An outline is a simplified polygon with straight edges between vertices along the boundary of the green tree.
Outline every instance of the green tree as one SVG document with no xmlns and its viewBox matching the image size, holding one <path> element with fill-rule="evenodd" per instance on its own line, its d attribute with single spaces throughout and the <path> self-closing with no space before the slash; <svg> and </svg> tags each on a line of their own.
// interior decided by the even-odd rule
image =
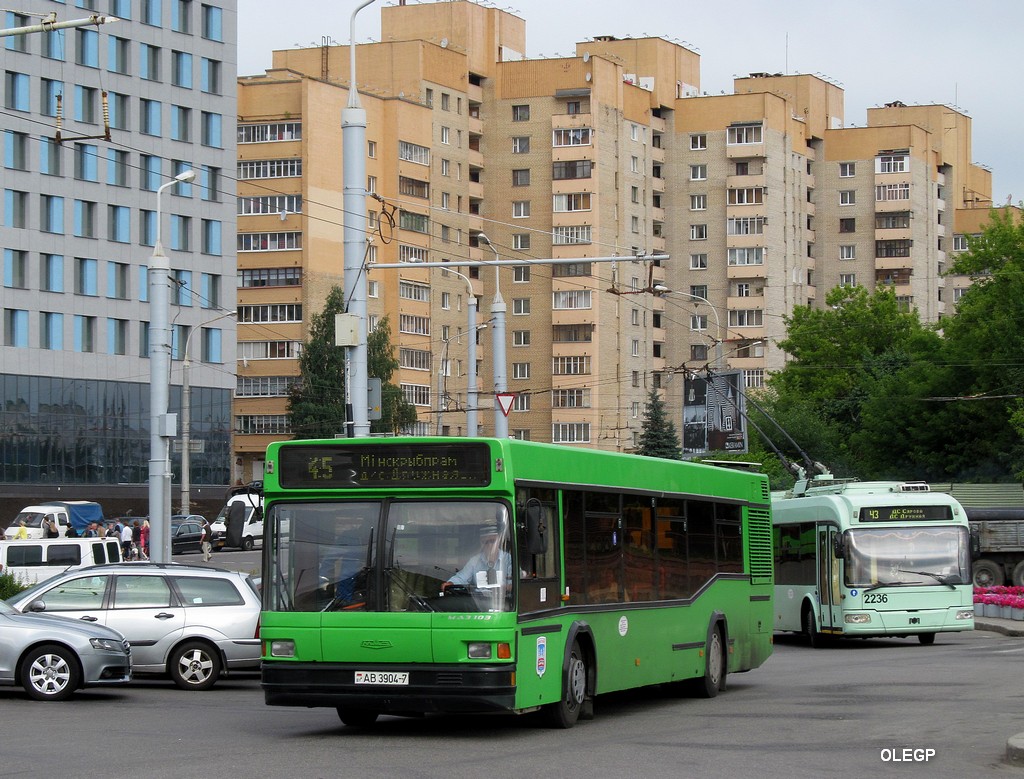
<svg viewBox="0 0 1024 779">
<path fill-rule="evenodd" d="M 646 456 L 677 460 L 681 459 L 681 447 L 675 426 L 667 414 L 664 402 L 659 396 L 657 390 L 652 389 L 645 408 L 641 433 L 637 453 Z"/>
<path fill-rule="evenodd" d="M 308 335 L 299 358 L 300 379 L 292 388 L 289 396 L 288 411 L 292 434 L 296 439 L 329 438 L 345 431 L 344 348 L 335 345 L 335 315 L 345 311 L 343 289 L 335 285 L 328 294 L 322 312 L 311 314 Z"/>
<path fill-rule="evenodd" d="M 417 414 L 414 406 L 407 401 L 400 388 L 390 381 L 399 364 L 391 338 L 390 322 L 385 316 L 378 323 L 375 329 L 367 337 L 367 352 L 368 376 L 381 379 L 382 386 L 381 409 L 381 420 L 371 421 L 371 433 L 398 433 L 411 427 L 417 420 Z"/>
</svg>

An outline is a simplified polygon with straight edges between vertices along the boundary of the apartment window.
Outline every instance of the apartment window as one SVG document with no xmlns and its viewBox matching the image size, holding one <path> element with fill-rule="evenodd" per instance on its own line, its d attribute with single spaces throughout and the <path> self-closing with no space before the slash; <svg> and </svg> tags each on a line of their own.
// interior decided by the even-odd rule
<svg viewBox="0 0 1024 779">
<path fill-rule="evenodd" d="M 695 253 L 690 255 L 690 270 L 706 270 L 708 267 L 708 255 L 705 253 Z"/>
<path fill-rule="evenodd" d="M 531 341 L 531 334 L 529 330 L 514 330 L 512 333 L 512 345 L 515 347 L 525 347 L 530 345 Z"/>
<path fill-rule="evenodd" d="M 512 235 L 512 247 L 516 250 L 529 250 L 531 245 L 530 239 L 531 237 L 529 233 L 517 233 Z"/>
<path fill-rule="evenodd" d="M 530 363 L 524 362 L 512 363 L 512 378 L 514 379 L 525 380 L 530 378 Z"/>
<path fill-rule="evenodd" d="M 856 245 L 840 245 L 840 260 L 856 260 Z"/>
<path fill-rule="evenodd" d="M 884 201 L 909 200 L 909 183 L 901 183 L 899 184 L 889 184 L 876 186 L 876 201 Z"/>
<path fill-rule="evenodd" d="M 967 251 L 968 245 L 967 236 L 963 234 L 955 234 L 953 237 L 953 251 Z"/>
<path fill-rule="evenodd" d="M 399 193 L 404 196 L 421 198 L 422 199 L 429 199 L 430 187 L 428 182 L 415 179 L 403 176 L 399 176 Z"/>
<path fill-rule="evenodd" d="M 690 317 L 690 329 L 693 331 L 703 331 L 708 329 L 708 315 L 704 314 L 692 314 Z"/>
<path fill-rule="evenodd" d="M 514 169 L 512 172 L 512 187 L 519 187 L 528 186 L 530 183 L 530 169 Z"/>
<path fill-rule="evenodd" d="M 898 155 L 880 155 L 875 158 L 876 168 L 876 173 L 880 174 L 893 173 L 901 173 L 907 171 L 908 156 L 902 154 Z"/>
<path fill-rule="evenodd" d="M 763 326 L 763 311 L 758 309 L 752 310 L 733 310 L 729 311 L 729 327 L 758 327 Z"/>
<path fill-rule="evenodd" d="M 553 147 L 559 147 L 591 145 L 591 128 L 562 128 L 553 131 L 552 143 Z"/>
<path fill-rule="evenodd" d="M 403 299 L 429 303 L 430 301 L 430 289 L 427 285 L 415 283 L 407 281 L 399 281 L 399 297 Z"/>
<path fill-rule="evenodd" d="M 589 375 L 591 371 L 590 356 L 562 356 L 560 357 L 554 357 L 552 363 L 552 375 Z"/>
<path fill-rule="evenodd" d="M 706 164 L 690 165 L 690 180 L 707 180 L 707 168 Z"/>
<path fill-rule="evenodd" d="M 639 157 L 633 154 L 630 159 L 630 171 L 633 173 L 640 173 L 640 166 Z"/>
<path fill-rule="evenodd" d="M 702 133 L 700 134 L 690 134 L 690 150 L 703 150 L 707 149 L 707 135 Z"/>
<path fill-rule="evenodd" d="M 631 216 L 631 233 L 640 233 L 640 221 L 639 217 L 634 215 L 635 216 Z"/>
<path fill-rule="evenodd" d="M 913 241 L 909 239 L 902 239 L 900 240 L 877 240 L 875 243 L 875 258 L 907 258 L 911 256 Z"/>
<path fill-rule="evenodd" d="M 765 251 L 764 247 L 734 247 L 728 249 L 728 266 L 763 265 Z"/>
<path fill-rule="evenodd" d="M 690 227 L 690 240 L 707 240 L 707 224 L 692 224 Z"/>
<path fill-rule="evenodd" d="M 552 426 L 552 443 L 590 443 L 590 423 L 554 423 Z"/>
<path fill-rule="evenodd" d="M 399 140 L 399 159 L 418 164 L 426 165 L 430 165 L 430 149 L 421 145 Z"/>
<path fill-rule="evenodd" d="M 854 162 L 841 162 L 839 165 L 839 176 L 843 178 L 855 176 L 856 166 Z"/>
<path fill-rule="evenodd" d="M 528 218 L 530 215 L 530 201 L 513 201 L 512 206 L 512 218 Z"/>
<path fill-rule="evenodd" d="M 855 218 L 841 218 L 839 221 L 839 233 L 852 233 L 856 231 L 856 222 Z"/>
<path fill-rule="evenodd" d="M 727 201 L 729 205 L 739 205 L 762 204 L 764 201 L 764 188 L 760 187 L 750 187 L 746 188 L 732 188 L 727 191 Z"/>
<path fill-rule="evenodd" d="M 575 225 L 573 226 L 562 226 L 554 227 L 552 231 L 552 245 L 591 244 L 592 229 L 590 225 Z"/>
<path fill-rule="evenodd" d="M 532 395 L 526 392 L 521 392 L 516 394 L 513 400 L 513 404 L 511 410 L 517 412 L 523 412 L 531 410 L 531 401 Z"/>
<path fill-rule="evenodd" d="M 529 266 L 513 266 L 513 283 L 528 283 L 531 278 L 531 270 Z"/>
<path fill-rule="evenodd" d="M 4 345 L 13 347 L 28 348 L 28 311 L 15 309 L 4 309 Z"/>
<path fill-rule="evenodd" d="M 557 389 L 552 391 L 552 408 L 586 408 L 591 406 L 591 389 L 578 388 L 580 389 Z M 638 372 L 633 372 L 638 376 Z"/>
<path fill-rule="evenodd" d="M 736 161 L 734 167 L 734 175 L 739 176 L 745 176 L 749 175 L 749 162 L 745 161 Z"/>
<path fill-rule="evenodd" d="M 530 105 L 512 105 L 512 121 L 516 122 L 527 121 L 530 119 Z"/>
<path fill-rule="evenodd" d="M 440 142 L 443 144 L 450 144 L 450 128 L 443 126 L 439 129 L 441 130 L 440 137 Z"/>
<path fill-rule="evenodd" d="M 513 301 L 513 315 L 530 315 L 530 304 L 531 302 L 529 298 L 515 298 Z"/>
<path fill-rule="evenodd" d="M 856 205 L 856 190 L 839 190 L 839 205 L 843 206 Z"/>
<path fill-rule="evenodd" d="M 735 217 L 727 219 L 727 235 L 740 235 L 763 234 L 766 221 L 765 217 Z"/>
<path fill-rule="evenodd" d="M 901 212 L 877 213 L 875 219 L 875 225 L 876 229 L 909 229 L 911 225 L 911 212 L 907 211 Z M 956 237 L 954 237 L 954 250 L 957 250 L 956 241 Z"/>
<path fill-rule="evenodd" d="M 756 368 L 754 369 L 746 369 L 743 371 L 744 379 L 744 386 L 747 388 L 760 388 L 764 386 L 764 368 Z"/>
<path fill-rule="evenodd" d="M 694 194 L 690 196 L 690 210 L 697 211 L 702 211 L 707 209 L 707 194 Z"/>
<path fill-rule="evenodd" d="M 759 144 L 763 142 L 762 125 L 758 124 L 756 125 L 732 126 L 727 129 L 727 145 Z"/>
<path fill-rule="evenodd" d="M 512 138 L 512 154 L 524 154 L 530 151 L 530 136 L 519 136 Z"/>
<path fill-rule="evenodd" d="M 588 160 L 578 160 L 576 161 L 563 161 L 553 163 L 552 170 L 552 178 L 555 180 L 562 180 L 590 178 L 592 174 L 592 161 Z"/>
<path fill-rule="evenodd" d="M 564 212 L 587 211 L 591 210 L 591 193 L 568 193 L 553 195 L 553 206 L 552 210 L 559 213 Z"/>
<path fill-rule="evenodd" d="M 566 113 L 574 115 L 581 113 L 582 109 L 582 105 L 581 101 L 567 101 L 566 106 Z"/>
<path fill-rule="evenodd" d="M 839 275 L 839 287 L 852 287 L 856 286 L 856 275 L 853 273 L 844 273 Z"/>
<path fill-rule="evenodd" d="M 555 310 L 567 310 L 590 309 L 592 306 L 592 291 L 587 289 L 578 289 L 576 290 L 570 290 L 556 291 L 552 293 L 552 308 Z"/>
</svg>

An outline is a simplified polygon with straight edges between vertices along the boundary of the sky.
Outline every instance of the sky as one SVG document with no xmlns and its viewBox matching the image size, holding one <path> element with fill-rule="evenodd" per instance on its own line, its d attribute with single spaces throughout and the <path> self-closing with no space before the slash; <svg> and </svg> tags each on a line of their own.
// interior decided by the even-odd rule
<svg viewBox="0 0 1024 779">
<path fill-rule="evenodd" d="M 951 104 L 973 119 L 972 161 L 993 171 L 993 199 L 997 205 L 1024 202 L 1024 99 L 1018 65 L 1024 42 L 1024 2 L 1017 0 L 733 0 L 715 2 L 687 0 L 558 0 L 507 0 L 511 4 L 492 3 L 526 20 L 527 57 L 572 56 L 576 43 L 597 36 L 634 37 L 657 36 L 677 40 L 701 55 L 701 89 L 711 94 L 732 93 L 733 78 L 754 72 L 813 73 L 845 88 L 845 126 L 865 126 L 867 109 L 898 100 L 908 105 Z M 272 50 L 319 45 L 325 37 L 338 44 L 349 44 L 352 14 L 362 0 L 289 0 L 283 13 L 280 0 L 238 0 L 239 75 L 256 75 L 270 67 Z M 355 39 L 358 44 L 380 39 L 380 9 L 384 3 L 379 0 L 360 11 L 355 20 Z"/>
</svg>

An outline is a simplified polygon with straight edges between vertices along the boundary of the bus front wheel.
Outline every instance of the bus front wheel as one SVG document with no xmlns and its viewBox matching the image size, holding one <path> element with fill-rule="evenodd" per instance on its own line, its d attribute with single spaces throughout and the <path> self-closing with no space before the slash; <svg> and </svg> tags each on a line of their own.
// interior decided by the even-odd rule
<svg viewBox="0 0 1024 779">
<path fill-rule="evenodd" d="M 579 643 L 574 641 L 570 653 L 567 671 L 563 679 L 561 696 L 559 701 L 548 705 L 545 711 L 549 726 L 565 729 L 573 727 L 579 718 L 586 701 L 586 692 L 588 671 L 585 658 L 580 648 Z"/>
<path fill-rule="evenodd" d="M 725 646 L 720 625 L 716 625 L 711 632 L 706 649 L 704 677 L 696 680 L 696 692 L 700 697 L 713 698 L 721 691 L 725 689 L 725 683 L 727 671 L 727 658 L 725 652 Z"/>
<path fill-rule="evenodd" d="M 918 638 L 921 645 L 931 645 L 935 643 L 936 633 L 922 633 L 918 634 Z"/>
<path fill-rule="evenodd" d="M 373 726 L 376 722 L 379 716 L 378 712 L 366 710 L 350 709 L 338 706 L 337 711 L 339 718 L 344 725 L 355 728 L 367 728 Z"/>
<path fill-rule="evenodd" d="M 810 607 L 806 607 L 804 611 L 804 633 L 808 640 L 811 648 L 820 648 L 823 643 L 823 636 L 818 632 L 813 611 Z"/>
</svg>

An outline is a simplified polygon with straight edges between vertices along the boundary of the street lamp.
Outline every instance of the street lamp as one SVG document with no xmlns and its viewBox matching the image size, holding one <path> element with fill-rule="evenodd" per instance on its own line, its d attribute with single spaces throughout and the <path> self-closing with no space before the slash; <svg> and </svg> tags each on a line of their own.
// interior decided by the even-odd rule
<svg viewBox="0 0 1024 779">
<path fill-rule="evenodd" d="M 478 328 L 476 324 L 477 319 L 478 303 L 471 281 L 467 276 L 458 271 L 447 269 L 445 270 L 459 277 L 467 284 L 468 294 L 468 311 L 467 332 L 469 337 L 467 358 L 468 362 L 467 381 L 467 436 L 476 437 L 478 433 L 478 396 L 477 379 L 476 336 Z M 440 417 L 441 409 L 439 392 L 439 414 L 438 429 L 440 429 Z M 447 341 L 445 345 L 447 351 Z"/>
<path fill-rule="evenodd" d="M 157 189 L 155 239 L 148 272 L 150 299 L 149 353 L 150 359 L 150 456 L 148 477 L 149 519 L 151 527 L 151 561 L 161 563 L 170 562 L 170 475 L 169 440 L 175 436 L 176 418 L 168 413 L 171 350 L 169 320 L 170 301 L 169 297 L 170 265 L 161 243 L 161 197 L 164 190 L 179 183 L 192 182 L 196 176 L 195 171 L 190 169 L 180 173 Z"/>
<path fill-rule="evenodd" d="M 669 295 L 681 295 L 702 302 L 709 307 L 714 316 L 716 323 L 717 336 L 715 342 L 715 368 L 720 369 L 723 367 L 723 349 L 722 332 L 720 320 L 717 310 L 706 298 L 692 293 L 672 290 L 659 284 L 654 286 L 652 290 L 655 294 L 663 297 Z"/>
<path fill-rule="evenodd" d="M 494 324 L 492 345 L 495 401 L 494 406 L 494 437 L 501 438 L 508 438 L 508 421 L 502 410 L 497 396 L 507 391 L 505 318 L 507 309 L 500 292 L 500 265 L 495 264 L 495 293 L 491 307 L 492 320 Z M 488 245 L 494 253 L 495 260 L 501 262 L 497 250 L 489 238 L 482 232 L 477 235 L 478 243 L 482 241 Z"/>
<path fill-rule="evenodd" d="M 182 453 L 181 458 L 182 466 L 181 489 L 181 514 L 190 514 L 190 466 L 190 448 L 191 444 L 190 429 L 191 420 L 190 375 L 191 363 L 189 353 L 190 342 L 193 334 L 205 326 L 221 319 L 235 315 L 236 311 L 229 311 L 201 323 L 190 329 L 185 341 L 182 368 Z"/>
</svg>

